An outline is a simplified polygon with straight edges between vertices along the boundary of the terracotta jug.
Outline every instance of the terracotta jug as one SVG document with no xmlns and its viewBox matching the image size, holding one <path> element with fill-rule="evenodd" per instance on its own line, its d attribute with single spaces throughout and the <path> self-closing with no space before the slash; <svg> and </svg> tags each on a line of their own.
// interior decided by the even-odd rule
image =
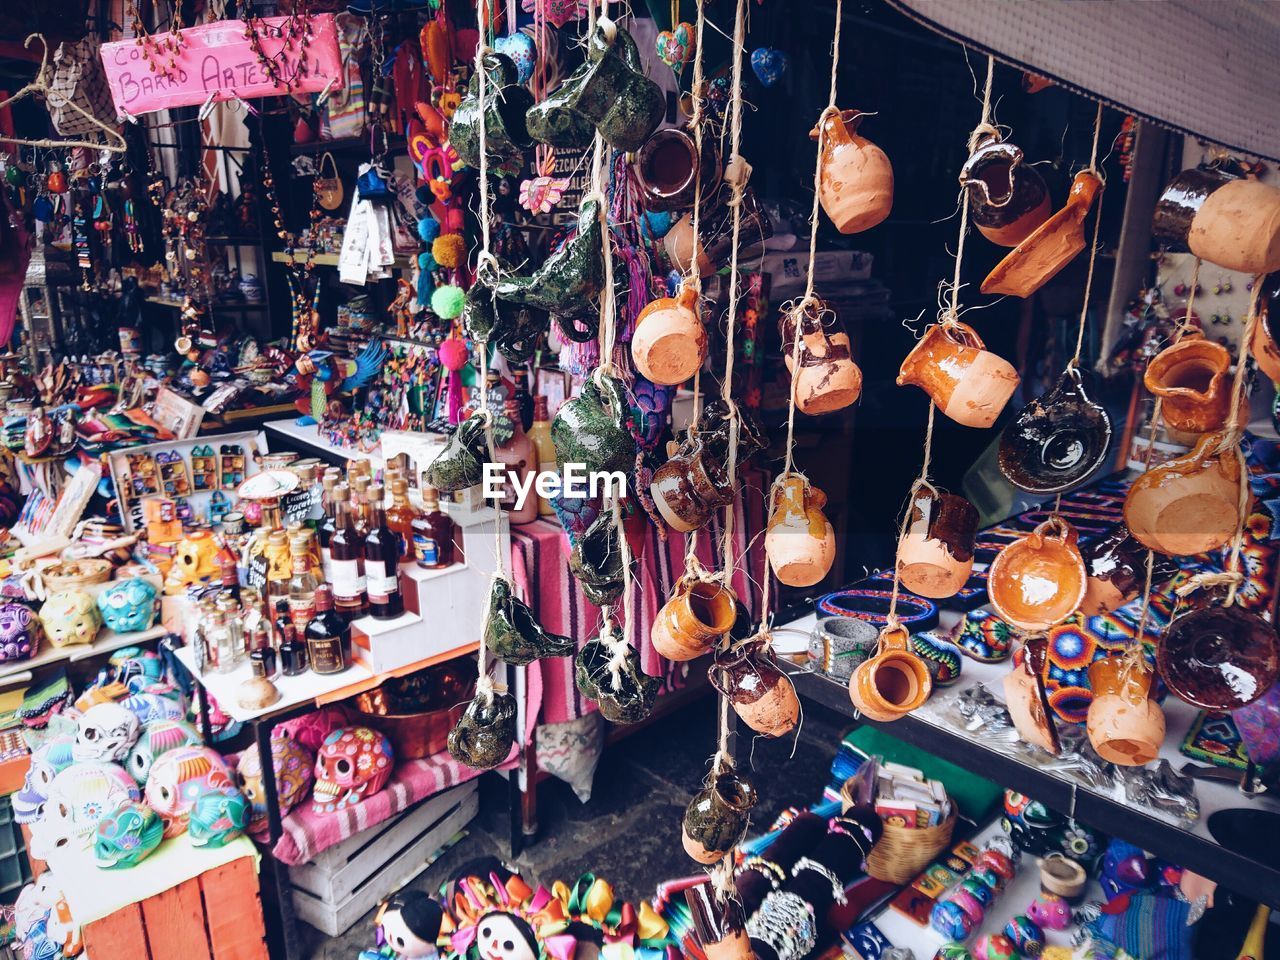
<svg viewBox="0 0 1280 960">
<path fill-rule="evenodd" d="M 1180 173 L 1168 184 L 1156 205 L 1152 223 L 1153 237 L 1169 252 L 1188 252 L 1224 268 L 1250 274 L 1267 273 L 1280 269 L 1280 189 L 1253 179 L 1238 178 L 1216 169 L 1191 168 Z"/>
<path fill-rule="evenodd" d="M 842 409 L 857 401 L 862 389 L 862 373 L 852 358 L 850 339 L 833 311 L 823 303 L 810 301 L 802 311 L 785 311 L 778 321 L 785 365 L 792 376 L 797 409 L 808 415 L 818 415 Z M 795 343 L 797 318 L 800 326 L 798 357 Z"/>
<path fill-rule="evenodd" d="M 718 581 L 687 578 L 678 581 L 672 596 L 659 611 L 651 630 L 651 639 L 654 647 L 661 656 L 673 661 L 688 661 L 708 653 L 733 625 L 736 617 L 736 602 L 732 591 Z"/>
<path fill-rule="evenodd" d="M 899 386 L 913 384 L 922 388 L 944 414 L 962 425 L 985 428 L 993 424 L 1018 385 L 1019 377 L 1012 365 L 997 355 L 985 350 L 983 341 L 972 327 L 958 321 L 931 325 L 903 362 L 896 381 Z"/>
<path fill-rule="evenodd" d="M 684 893 L 698 941 L 707 960 L 756 960 L 746 929 L 746 920 L 742 906 L 734 896 L 719 899 L 710 883 L 700 883 L 686 889 Z"/>
<path fill-rule="evenodd" d="M 988 294 L 1007 294 L 1025 298 L 1037 291 L 1057 274 L 1086 247 L 1084 222 L 1103 183 L 1095 174 L 1086 170 L 1079 173 L 1075 177 L 1065 206 L 1042 224 L 1003 259 L 982 282 L 981 292 Z"/>
<path fill-rule="evenodd" d="M 1087 713 L 1087 734 L 1094 749 L 1104 760 L 1124 766 L 1140 766 L 1156 759 L 1165 734 L 1165 719 L 1162 709 L 1148 697 L 1154 674 L 1145 661 L 1135 664 L 1127 658 L 1116 656 L 1094 660 L 1087 669 L 1093 697 Z"/>
<path fill-rule="evenodd" d="M 932 679 L 924 660 L 911 649 L 909 633 L 903 626 L 881 630 L 877 653 L 858 666 L 850 678 L 849 689 L 852 704 L 865 716 L 875 721 L 888 722 L 898 719 L 923 705 L 932 691 Z"/>
<path fill-rule="evenodd" d="M 703 364 L 707 349 L 707 336 L 699 312 L 699 295 L 691 285 L 683 285 L 675 297 L 653 300 L 639 313 L 631 343 L 631 353 L 637 369 L 643 376 L 656 384 L 667 386 L 679 385 L 691 378 Z"/>
<path fill-rule="evenodd" d="M 700 276 L 705 278 L 714 274 L 718 268 L 728 262 L 733 246 L 731 186 L 723 182 L 712 198 L 704 195 L 699 222 L 699 240 L 696 251 L 696 265 Z M 744 247 L 762 244 L 773 235 L 772 222 L 758 201 L 753 190 L 748 186 L 742 195 L 739 237 Z M 693 265 L 695 252 L 692 217 L 691 211 L 682 216 L 663 237 L 664 247 L 675 268 L 684 274 Z"/>
<path fill-rule="evenodd" d="M 1044 638 L 1032 638 L 1027 644 L 1022 657 L 1001 681 L 1007 708 L 1020 739 L 1055 755 L 1061 751 L 1053 713 L 1048 702 L 1043 680 L 1043 673 L 1047 644 Z"/>
<path fill-rule="evenodd" d="M 1250 351 L 1262 373 L 1275 383 L 1280 383 L 1280 272 L 1264 277 L 1259 307 L 1260 317 L 1250 344 Z"/>
<path fill-rule="evenodd" d="M 1024 162 L 1023 152 L 1015 145 L 1003 142 L 994 134 L 987 134 L 979 139 L 976 147 L 960 172 L 960 182 L 967 195 L 971 219 L 985 237 L 1000 246 L 1015 247 L 1050 216 L 1051 204 L 1048 190 L 1039 172 Z"/>
<path fill-rule="evenodd" d="M 828 113 L 811 132 L 809 137 L 819 141 L 822 151 L 819 196 L 822 207 L 842 234 L 852 234 L 867 230 L 881 223 L 890 214 L 893 198 L 893 170 L 888 158 L 880 148 L 856 133 L 863 114 L 855 109 Z"/>
<path fill-rule="evenodd" d="M 835 537 L 833 527 L 822 511 L 827 499 L 824 493 L 801 476 L 792 474 L 782 480 L 774 497 L 774 507 L 768 523 L 765 539 L 765 551 L 775 575 L 784 584 L 795 587 L 806 587 L 818 583 L 828 573 L 835 558 Z"/>
<path fill-rule="evenodd" d="M 988 572 L 988 596 L 998 615 L 1009 624 L 1027 631 L 1042 631 L 1070 616 L 1079 606 L 1084 597 L 1086 576 L 1083 560 L 1077 546 L 1078 533 L 1064 518 L 1054 516 L 1037 526 L 1033 532 L 1005 546 L 997 555 Z"/>
<path fill-rule="evenodd" d="M 902 584 L 914 594 L 934 599 L 941 599 L 953 596 L 965 585 L 972 571 L 974 560 L 974 545 L 979 519 L 978 511 L 964 497 L 922 489 L 912 499 L 910 516 L 897 550 L 897 565 Z"/>
<path fill-rule="evenodd" d="M 1124 505 L 1124 520 L 1135 539 L 1147 548 L 1173 556 L 1189 556 L 1216 549 L 1227 543 L 1236 528 L 1241 479 L 1239 451 L 1233 446 L 1219 452 L 1224 437 L 1222 433 L 1203 434 L 1190 453 L 1166 462 L 1139 476 L 1130 487 Z"/>
<path fill-rule="evenodd" d="M 728 699 L 738 717 L 755 732 L 768 737 L 780 737 L 792 731 L 799 719 L 799 701 L 792 682 L 780 668 L 772 655 L 767 635 L 761 643 L 717 655 L 709 677 L 713 686 Z"/>
<path fill-rule="evenodd" d="M 1162 400 L 1161 410 L 1164 421 L 1172 429 L 1186 433 L 1199 434 L 1220 429 L 1226 422 L 1230 412 L 1231 392 L 1230 368 L 1231 358 L 1229 351 L 1220 344 L 1205 339 L 1199 331 L 1190 331 L 1178 342 L 1164 349 L 1151 360 L 1144 374 L 1144 384 L 1151 393 Z"/>
</svg>

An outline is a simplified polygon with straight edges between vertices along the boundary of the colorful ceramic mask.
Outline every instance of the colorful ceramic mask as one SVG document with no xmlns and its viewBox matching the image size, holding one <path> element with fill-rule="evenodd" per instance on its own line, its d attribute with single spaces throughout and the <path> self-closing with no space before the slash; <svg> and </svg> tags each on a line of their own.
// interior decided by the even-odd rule
<svg viewBox="0 0 1280 960">
<path fill-rule="evenodd" d="M 163 822 L 157 813 L 145 804 L 135 803 L 125 803 L 101 819 L 97 824 L 94 852 L 98 866 L 102 868 L 123 868 L 135 866 L 156 850 L 163 838 Z"/>
<path fill-rule="evenodd" d="M 104 702 L 92 706 L 79 718 L 76 740 L 72 750 L 75 761 L 103 761 L 116 762 L 124 760 L 139 737 L 140 727 L 137 715 L 118 703 Z"/>
<path fill-rule="evenodd" d="M 346 808 L 381 790 L 390 778 L 394 762 L 393 748 L 387 737 L 380 732 L 364 727 L 342 727 L 330 733 L 320 748 L 316 762 L 313 810 L 317 813 L 329 813 Z"/>
<path fill-rule="evenodd" d="M 150 583 L 137 576 L 108 587 L 98 595 L 97 604 L 103 621 L 107 627 L 119 633 L 136 632 L 149 629 L 155 616 L 157 589 Z"/>
<path fill-rule="evenodd" d="M 245 833 L 250 821 L 251 803 L 240 791 L 231 786 L 215 787 L 207 786 L 202 788 L 196 797 L 189 816 L 189 831 L 193 847 L 221 848 Z"/>
<path fill-rule="evenodd" d="M 201 742 L 200 736 L 190 724 L 180 720 L 163 718 L 150 721 L 143 726 L 140 735 L 124 761 L 126 769 L 140 785 L 144 785 L 156 760 L 169 751 L 183 747 L 198 746 Z"/>
<path fill-rule="evenodd" d="M 135 714 L 142 725 L 160 719 L 183 720 L 185 715 L 185 706 L 180 700 L 154 693 L 144 692 L 126 698 L 119 703 Z"/>
<path fill-rule="evenodd" d="M 313 783 L 315 760 L 310 750 L 281 730 L 275 730 L 271 742 L 271 753 L 281 816 L 288 812 L 305 798 Z M 267 822 L 267 802 L 263 783 L 261 758 L 255 746 L 241 754 L 237 768 L 237 778 L 241 790 L 251 803 L 252 815 L 248 828 L 252 831 L 265 829 Z"/>
<path fill-rule="evenodd" d="M 139 801 L 141 794 L 136 784 L 117 764 L 101 762 L 83 762 L 72 765 L 57 775 L 52 782 L 43 818 L 32 825 L 32 853 L 44 860 L 52 849 L 69 845 L 78 848 L 86 846 L 91 842 L 98 821 L 127 801 Z"/>
<path fill-rule="evenodd" d="M 41 624 L 31 609 L 24 604 L 13 601 L 0 602 L 0 662 L 7 662 L 23 660 L 34 656 L 38 649 L 41 630 Z"/>
<path fill-rule="evenodd" d="M 61 647 L 76 644 L 88 644 L 93 642 L 102 622 L 94 599 L 83 590 L 73 589 L 52 594 L 45 602 L 40 613 L 40 619 L 46 634 L 54 646 Z"/>
<path fill-rule="evenodd" d="M 29 768 L 22 788 L 13 794 L 12 799 L 15 820 L 19 823 L 30 824 L 41 818 L 52 780 L 73 762 L 72 747 L 74 739 L 64 735 L 44 744 L 32 753 Z"/>
<path fill-rule="evenodd" d="M 169 750 L 155 762 L 148 778 L 145 790 L 147 801 L 165 821 L 165 837 L 170 838 L 186 831 L 190 812 L 196 799 L 202 791 L 210 787 L 232 786 L 231 776 L 221 756 L 209 748 L 192 746 Z"/>
</svg>

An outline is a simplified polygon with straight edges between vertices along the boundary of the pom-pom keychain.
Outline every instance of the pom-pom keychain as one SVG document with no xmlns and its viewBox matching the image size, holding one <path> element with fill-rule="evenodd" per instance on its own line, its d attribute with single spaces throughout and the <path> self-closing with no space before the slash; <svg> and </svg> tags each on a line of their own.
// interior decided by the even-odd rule
<svg viewBox="0 0 1280 960">
<path fill-rule="evenodd" d="M 432 243 L 432 255 L 440 266 L 446 269 L 457 269 L 463 264 L 466 254 L 466 245 L 463 236 L 455 233 L 438 236 Z"/>
<path fill-rule="evenodd" d="M 461 288 L 451 284 L 438 287 L 431 295 L 431 308 L 441 319 L 448 320 L 456 319 L 461 313 L 464 305 L 465 295 Z"/>
</svg>

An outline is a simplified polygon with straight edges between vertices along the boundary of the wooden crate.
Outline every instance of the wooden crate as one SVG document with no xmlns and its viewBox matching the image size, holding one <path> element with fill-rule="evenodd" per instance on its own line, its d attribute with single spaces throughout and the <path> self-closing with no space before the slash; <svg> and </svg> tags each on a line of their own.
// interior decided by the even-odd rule
<svg viewBox="0 0 1280 960">
<path fill-rule="evenodd" d="M 119 910 L 82 928 L 86 955 L 95 960 L 269 960 L 256 871 L 252 857 L 244 857 L 211 870 L 159 894 Z"/>
<path fill-rule="evenodd" d="M 427 798 L 395 817 L 320 853 L 311 863 L 289 867 L 295 909 L 299 918 L 328 935 L 338 937 L 387 896 L 425 869 L 479 811 L 478 781 L 473 780 Z"/>
</svg>

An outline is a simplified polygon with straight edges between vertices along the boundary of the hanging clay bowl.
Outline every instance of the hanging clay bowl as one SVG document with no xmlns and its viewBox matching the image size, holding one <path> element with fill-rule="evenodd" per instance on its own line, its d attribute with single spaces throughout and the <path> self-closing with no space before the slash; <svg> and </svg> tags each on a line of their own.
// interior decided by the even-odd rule
<svg viewBox="0 0 1280 960">
<path fill-rule="evenodd" d="M 1192 434 L 1200 434 L 1219 429 L 1224 426 L 1230 413 L 1231 391 L 1230 375 L 1231 357 L 1229 351 L 1220 344 L 1207 340 L 1197 330 L 1184 335 L 1180 341 L 1167 347 L 1151 360 L 1144 374 L 1144 383 L 1148 390 L 1162 401 L 1161 411 L 1164 421 L 1171 429 Z"/>
<path fill-rule="evenodd" d="M 913 384 L 922 388 L 944 414 L 962 425 L 985 428 L 993 424 L 1018 385 L 1019 377 L 1012 365 L 997 355 L 985 350 L 983 341 L 970 325 L 957 321 L 931 325 L 902 363 L 896 382 L 899 386 Z"/>
<path fill-rule="evenodd" d="M 1001 141 L 997 135 L 987 134 L 979 139 L 977 147 L 966 162 L 960 174 L 960 184 L 965 189 L 971 219 L 985 237 L 993 243 L 1008 247 L 1015 247 L 1049 218 L 1051 211 L 1049 192 L 1039 172 L 1024 162 L 1023 152 L 1015 145 Z"/>
<path fill-rule="evenodd" d="M 1280 189 L 1253 179 L 1236 178 L 1220 170 L 1193 168 L 1181 172 L 1168 184 L 1156 205 L 1152 223 L 1153 238 L 1170 252 L 1187 252 L 1224 268 L 1250 274 L 1268 273 L 1280 269 Z"/>
<path fill-rule="evenodd" d="M 1190 453 L 1161 464 L 1138 477 L 1127 492 L 1124 508 L 1124 520 L 1134 538 L 1145 547 L 1172 556 L 1191 556 L 1219 548 L 1229 541 L 1237 525 L 1241 477 L 1239 451 L 1233 446 L 1219 452 L 1224 436 L 1221 432 L 1202 435 Z"/>
<path fill-rule="evenodd" d="M 863 114 L 855 109 L 826 115 L 810 133 L 811 139 L 820 141 L 822 152 L 819 183 L 819 197 L 822 207 L 842 234 L 858 233 L 876 226 L 888 216 L 892 207 L 894 182 L 892 167 L 887 157 L 879 147 L 856 133 Z"/>
<path fill-rule="evenodd" d="M 1141 766 L 1157 758 L 1165 733 L 1165 718 L 1162 710 L 1150 697 L 1150 689 L 1155 675 L 1144 659 L 1136 665 L 1124 657 L 1105 657 L 1092 662 L 1088 670 L 1092 698 L 1087 717 L 1087 735 L 1096 752 L 1105 760 L 1124 766 Z"/>
<path fill-rule="evenodd" d="M 1251 341 L 1250 350 L 1260 370 L 1275 383 L 1280 383 L 1280 272 L 1263 278 L 1259 304 L 1260 318 Z"/>
<path fill-rule="evenodd" d="M 1157 667 L 1168 688 L 1181 699 L 1207 710 L 1227 711 L 1248 705 L 1262 696 L 1274 685 L 1280 669 L 1275 627 L 1260 617 L 1237 606 L 1221 607 L 1213 606 L 1191 611 L 1176 618 L 1160 639 L 1157 649 Z"/>
<path fill-rule="evenodd" d="M 806 414 L 815 416 L 841 409 L 857 401 L 862 389 L 862 373 L 852 358 L 850 339 L 835 314 L 825 303 L 809 301 L 803 311 L 785 311 L 778 320 L 785 365 L 794 380 L 794 392 L 797 409 Z M 800 324 L 800 343 L 797 357 L 795 340 L 797 317 Z"/>
<path fill-rule="evenodd" d="M 1046 655 L 1047 642 L 1042 636 L 1028 640 L 1023 656 L 1001 682 L 1008 711 L 1021 740 L 1055 755 L 1059 754 L 1060 746 L 1053 712 L 1049 705 L 1043 681 L 1043 671 Z"/>
<path fill-rule="evenodd" d="M 682 841 L 687 854 L 699 863 L 711 864 L 721 859 L 743 839 L 747 828 L 750 812 L 757 802 L 757 795 L 751 782 L 735 771 L 728 771 L 715 776 L 709 785 L 693 797 L 686 809 L 682 826 Z"/>
<path fill-rule="evenodd" d="M 703 136 L 701 157 L 694 134 L 687 129 L 671 127 L 657 130 L 639 150 L 633 168 L 645 208 L 650 211 L 674 211 L 693 206 L 700 179 L 702 196 L 711 196 L 720 184 L 721 167 L 716 138 L 708 134 Z"/>
<path fill-rule="evenodd" d="M 631 343 L 631 353 L 637 369 L 645 378 L 659 385 L 673 386 L 681 384 L 693 377 L 704 361 L 707 349 L 707 336 L 699 311 L 699 297 L 695 287 L 683 284 L 676 297 L 653 300 L 639 313 Z"/>
<path fill-rule="evenodd" d="M 808 587 L 819 582 L 827 575 L 835 559 L 836 547 L 834 529 L 822 510 L 826 502 L 826 495 L 800 475 L 790 475 L 783 480 L 773 498 L 773 510 L 769 518 L 764 546 L 771 568 L 781 583 L 794 587 Z"/>
<path fill-rule="evenodd" d="M 671 597 L 658 612 L 651 630 L 651 640 L 656 651 L 666 659 L 680 662 L 692 660 L 709 652 L 732 627 L 736 618 L 736 599 L 731 591 L 719 581 L 682 578 L 677 584 Z"/>
<path fill-rule="evenodd" d="M 1038 494 L 1058 493 L 1084 481 L 1105 461 L 1112 433 L 1111 424 L 1104 408 L 1089 398 L 1079 368 L 1071 365 L 1048 392 L 1027 405 L 1002 432 L 997 463 L 1001 472 L 1015 487 Z"/>
<path fill-rule="evenodd" d="M 767 642 L 716 655 L 715 664 L 709 675 L 712 684 L 730 703 L 738 717 L 755 732 L 768 737 L 783 736 L 793 730 L 799 719 L 799 701 L 792 682 L 776 663 Z"/>
<path fill-rule="evenodd" d="M 979 519 L 978 511 L 964 497 L 922 489 L 913 496 L 910 516 L 897 550 L 897 566 L 902 585 L 915 594 L 933 599 L 941 599 L 953 596 L 965 585 L 972 571 L 974 559 L 973 550 Z"/>
<path fill-rule="evenodd" d="M 982 282 L 981 292 L 987 294 L 1007 294 L 1025 298 L 1037 291 L 1056 275 L 1086 247 L 1083 225 L 1103 182 L 1093 173 L 1083 171 L 1075 177 L 1065 206 L 1042 224 L 1003 259 Z"/>
<path fill-rule="evenodd" d="M 1036 527 L 1032 533 L 1004 547 L 996 557 L 988 572 L 988 592 L 992 605 L 1001 618 L 1016 627 L 1029 631 L 1042 631 L 1070 616 L 1079 606 L 1084 596 L 1086 575 L 1083 560 L 1076 545 L 1077 531 L 1062 517 L 1052 517 Z"/>
<path fill-rule="evenodd" d="M 850 678 L 849 687 L 851 701 L 861 714 L 875 721 L 888 722 L 898 719 L 923 705 L 932 691 L 932 679 L 925 661 L 911 649 L 909 634 L 904 627 L 882 629 L 877 652 L 857 667 Z"/>
</svg>

